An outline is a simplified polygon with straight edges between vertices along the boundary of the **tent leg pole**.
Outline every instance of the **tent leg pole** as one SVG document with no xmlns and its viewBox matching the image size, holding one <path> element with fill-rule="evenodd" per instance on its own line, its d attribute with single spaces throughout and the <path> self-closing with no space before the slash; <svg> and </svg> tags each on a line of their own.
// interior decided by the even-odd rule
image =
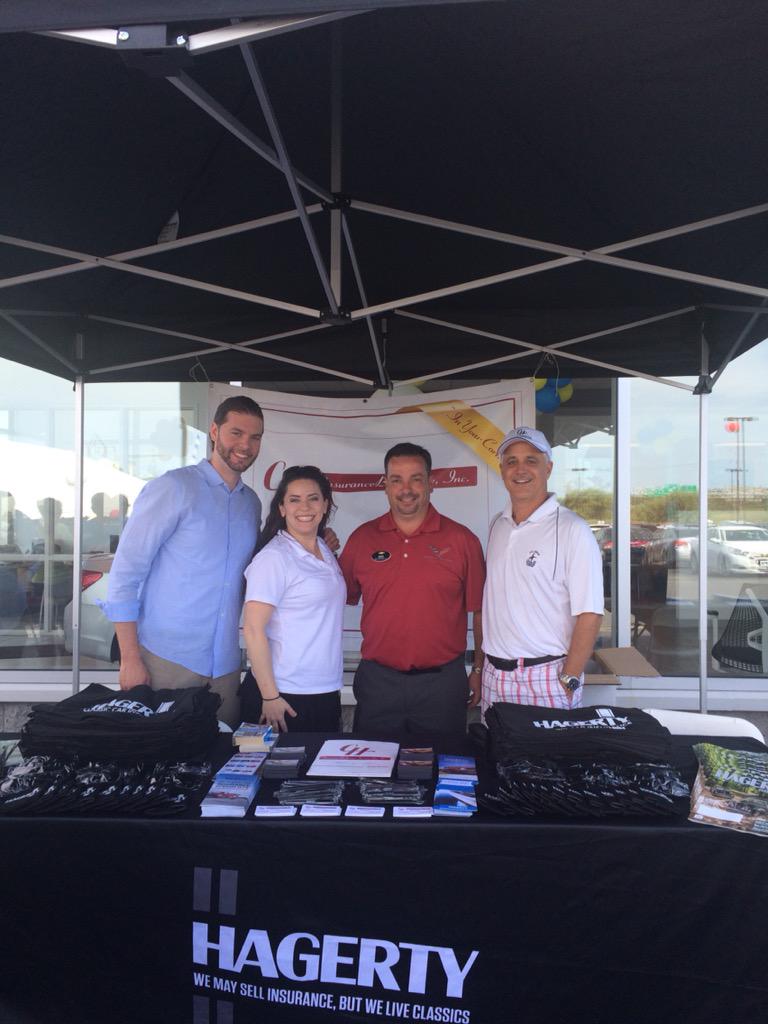
<svg viewBox="0 0 768 1024">
<path fill-rule="evenodd" d="M 80 688 L 80 629 L 82 592 L 81 583 L 82 548 L 83 488 L 84 434 L 84 385 L 82 376 L 77 376 L 74 383 L 75 405 L 74 439 L 75 461 L 73 528 L 72 619 L 72 694 L 78 693 Z M 82 349 L 82 335 L 77 336 L 78 347 Z"/>
<path fill-rule="evenodd" d="M 699 603 L 699 712 L 708 713 L 708 688 L 709 646 L 707 593 L 708 581 L 708 440 L 709 395 L 705 388 L 699 395 L 699 460 L 698 473 L 699 503 L 698 507 L 699 537 L 698 549 L 699 553 L 698 599 Z M 702 337 L 702 378 L 708 374 L 709 354 L 709 347 L 706 339 Z"/>
</svg>

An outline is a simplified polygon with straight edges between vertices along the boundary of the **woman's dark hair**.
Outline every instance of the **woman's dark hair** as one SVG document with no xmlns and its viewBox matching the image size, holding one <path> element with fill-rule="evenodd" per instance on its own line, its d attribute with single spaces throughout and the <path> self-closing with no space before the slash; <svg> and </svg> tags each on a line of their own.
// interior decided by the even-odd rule
<svg viewBox="0 0 768 1024">
<path fill-rule="evenodd" d="M 315 466 L 293 466 L 286 469 L 271 502 L 268 514 L 256 548 L 257 553 L 276 536 L 277 532 L 286 528 L 285 518 L 280 514 L 280 506 L 284 503 L 287 487 L 290 483 L 300 480 L 311 480 L 317 484 L 323 497 L 328 503 L 328 508 L 318 527 L 318 536 L 322 535 L 329 519 L 336 507 L 333 501 L 330 480 Z"/>
</svg>

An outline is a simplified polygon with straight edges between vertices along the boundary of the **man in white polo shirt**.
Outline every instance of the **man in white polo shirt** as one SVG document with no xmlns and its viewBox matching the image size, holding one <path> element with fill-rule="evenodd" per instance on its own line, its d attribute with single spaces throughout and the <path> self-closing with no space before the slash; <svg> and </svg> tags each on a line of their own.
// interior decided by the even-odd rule
<svg viewBox="0 0 768 1024">
<path fill-rule="evenodd" d="M 505 436 L 498 448 L 501 475 L 510 497 L 510 505 L 491 522 L 487 554 L 487 576 L 483 601 L 484 647 L 486 658 L 483 671 L 482 692 L 483 713 L 492 703 L 505 702 L 568 708 L 581 704 L 583 672 L 599 631 L 604 608 L 601 555 L 587 522 L 560 504 L 546 486 L 553 467 L 551 447 L 541 430 L 519 426 Z"/>
</svg>

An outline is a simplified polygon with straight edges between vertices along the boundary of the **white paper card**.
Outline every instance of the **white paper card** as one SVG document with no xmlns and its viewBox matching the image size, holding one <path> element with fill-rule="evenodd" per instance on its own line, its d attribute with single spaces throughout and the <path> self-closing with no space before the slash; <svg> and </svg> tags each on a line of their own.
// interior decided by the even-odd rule
<svg viewBox="0 0 768 1024">
<path fill-rule="evenodd" d="M 257 805 L 254 810 L 254 816 L 267 818 L 284 817 L 291 817 L 296 814 L 297 808 L 295 805 Z"/>
<path fill-rule="evenodd" d="M 345 812 L 345 817 L 372 818 L 380 818 L 384 816 L 385 810 L 385 806 L 373 805 L 347 805 Z"/>
<path fill-rule="evenodd" d="M 398 818 L 430 818 L 432 815 L 432 806 L 393 806 L 393 817 Z"/>
<path fill-rule="evenodd" d="M 306 804 L 301 807 L 300 816 L 305 817 L 336 817 L 341 815 L 341 807 L 337 805 Z"/>
</svg>

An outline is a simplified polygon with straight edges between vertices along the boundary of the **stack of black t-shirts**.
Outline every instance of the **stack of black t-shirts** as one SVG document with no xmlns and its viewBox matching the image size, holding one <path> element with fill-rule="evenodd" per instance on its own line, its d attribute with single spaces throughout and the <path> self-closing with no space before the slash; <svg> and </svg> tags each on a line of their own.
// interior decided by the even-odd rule
<svg viewBox="0 0 768 1024">
<path fill-rule="evenodd" d="M 640 761 L 668 761 L 671 755 L 671 734 L 655 718 L 640 710 L 632 708 L 588 707 L 569 710 L 497 702 L 488 710 L 485 717 L 489 732 L 489 754 L 495 763 L 527 757 L 587 758 L 611 756 L 611 760 L 632 763 Z"/>
<path fill-rule="evenodd" d="M 218 733 L 216 713 L 221 699 L 206 687 L 155 691 L 145 684 L 120 693 L 98 684 L 92 684 L 79 693 L 54 704 L 37 704 L 33 706 L 30 719 L 21 732 L 20 749 L 25 757 L 36 754 L 125 763 L 189 760 L 204 755 L 216 740 Z"/>
<path fill-rule="evenodd" d="M 497 788 L 479 793 L 479 804 L 501 815 L 542 815 L 590 817 L 617 815 L 658 815 L 678 813 L 681 805 L 675 802 L 688 796 L 688 789 L 679 772 L 670 765 L 671 735 L 655 719 L 639 710 L 598 707 L 565 710 L 497 703 L 485 714 L 489 732 L 489 750 L 499 778 Z"/>
<path fill-rule="evenodd" d="M 85 815 L 93 814 L 143 816 L 166 816 L 179 814 L 197 806 L 209 786 L 212 769 L 210 763 L 182 763 L 124 766 L 113 762 L 83 763 L 76 759 L 69 760 L 37 754 L 11 770 L 6 778 L 0 782 L 0 814 Z"/>
</svg>

